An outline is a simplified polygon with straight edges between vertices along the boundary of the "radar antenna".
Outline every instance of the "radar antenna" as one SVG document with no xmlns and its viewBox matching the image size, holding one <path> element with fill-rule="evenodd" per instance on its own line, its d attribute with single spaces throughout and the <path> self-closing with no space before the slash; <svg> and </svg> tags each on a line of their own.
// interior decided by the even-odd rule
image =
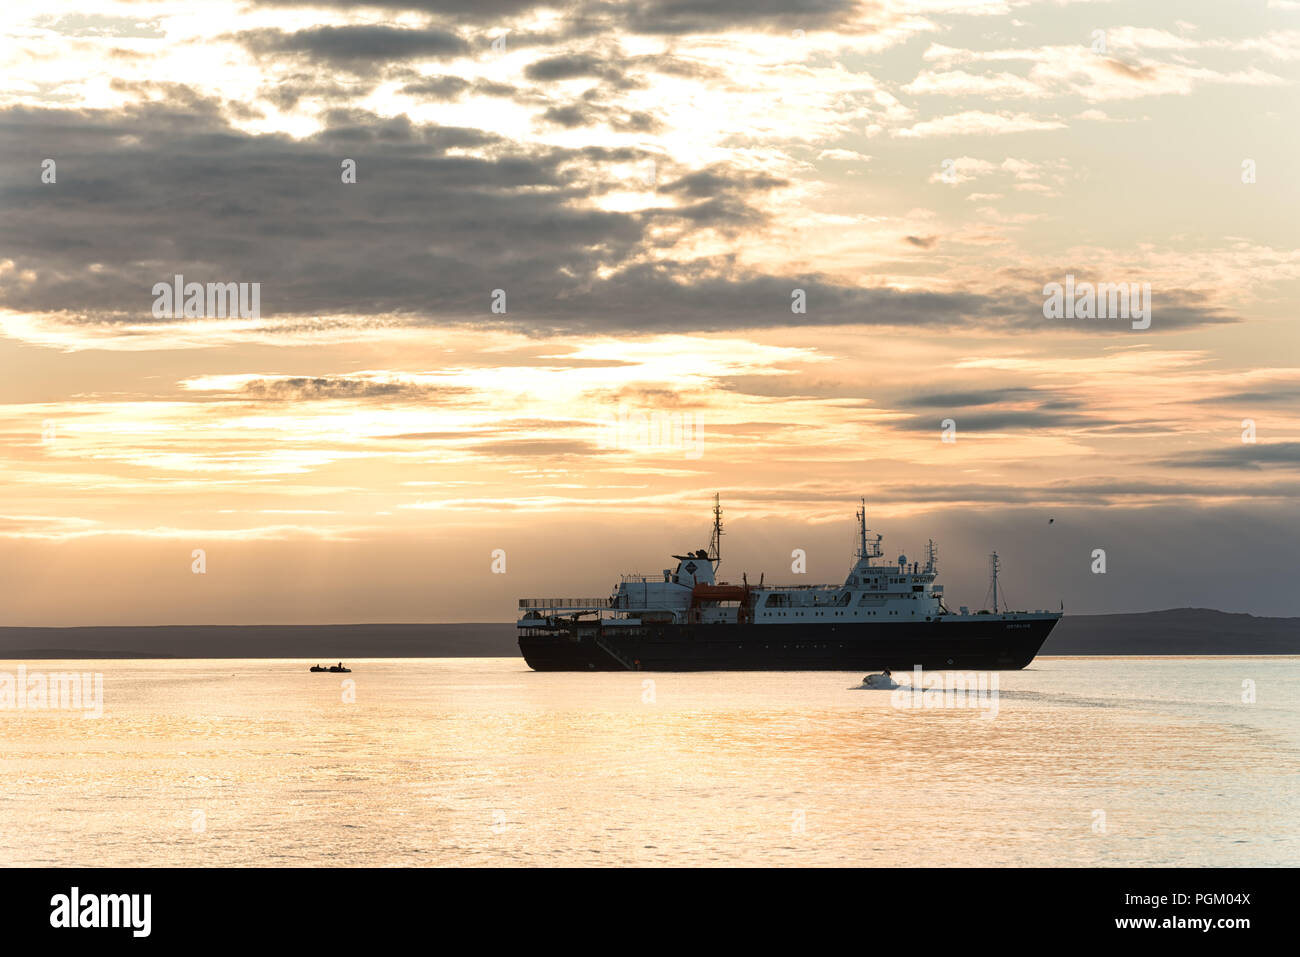
<svg viewBox="0 0 1300 957">
<path fill-rule="evenodd" d="M 992 596 L 992 607 L 994 614 L 999 613 L 998 574 L 1000 567 L 1000 559 L 995 551 L 989 555 L 990 579 L 990 589 Z"/>
<path fill-rule="evenodd" d="M 876 534 L 873 541 L 868 545 L 867 537 L 868 531 L 866 524 L 865 499 L 861 499 L 861 507 L 855 514 L 859 524 L 859 546 L 857 555 L 858 561 L 881 557 L 882 553 L 880 545 L 882 538 L 881 534 Z"/>
<path fill-rule="evenodd" d="M 720 541 L 723 534 L 721 517 L 722 513 L 719 496 L 716 492 L 713 511 L 714 515 L 714 526 L 709 551 L 709 559 L 717 565 L 720 565 L 721 558 L 720 553 Z"/>
</svg>

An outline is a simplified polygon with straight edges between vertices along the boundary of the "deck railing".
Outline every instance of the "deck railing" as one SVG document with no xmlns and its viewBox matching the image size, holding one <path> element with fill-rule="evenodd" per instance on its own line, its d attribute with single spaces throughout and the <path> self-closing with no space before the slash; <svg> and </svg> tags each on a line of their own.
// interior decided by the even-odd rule
<svg viewBox="0 0 1300 957">
<path fill-rule="evenodd" d="M 611 607 L 611 599 L 606 597 L 598 598 L 525 598 L 519 599 L 519 608 L 524 609 L 584 608 L 604 608 Z"/>
</svg>

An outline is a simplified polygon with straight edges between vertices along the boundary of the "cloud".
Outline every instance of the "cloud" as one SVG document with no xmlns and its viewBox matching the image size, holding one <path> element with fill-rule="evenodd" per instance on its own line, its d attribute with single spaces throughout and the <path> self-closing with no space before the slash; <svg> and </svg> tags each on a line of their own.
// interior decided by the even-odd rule
<svg viewBox="0 0 1300 957">
<path fill-rule="evenodd" d="M 904 138 L 922 138 L 959 135 L 968 136 L 997 135 L 1050 130 L 1065 128 L 1066 124 L 1058 119 L 1032 116 L 1024 113 L 1014 114 L 1007 112 L 994 113 L 978 110 L 969 110 L 961 113 L 944 116 L 919 122 L 910 127 L 894 130 L 893 135 Z"/>
<path fill-rule="evenodd" d="M 622 76 L 621 71 L 603 59 L 590 54 L 566 54 L 551 57 L 531 63 L 523 71 L 526 78 L 536 81 L 552 81 L 583 77 L 608 78 L 618 78 Z"/>
<path fill-rule="evenodd" d="M 438 29 L 409 29 L 378 25 L 356 25 L 352 26 L 321 26 L 288 33 L 275 29 L 244 31 L 236 37 L 251 50 L 260 55 L 283 54 L 302 54 L 310 59 L 340 65 L 370 68 L 373 64 L 400 60 L 449 58 L 464 55 L 470 51 L 469 43 L 455 33 Z"/>
<path fill-rule="evenodd" d="M 951 417 L 955 422 L 959 434 L 1022 432 L 1047 429 L 1058 430 L 1091 429 L 1116 424 L 1113 420 L 1089 414 L 1028 409 L 969 412 L 953 411 Z M 890 423 L 892 428 L 899 431 L 930 432 L 938 434 L 942 418 L 934 415 L 917 415 Z"/>
<path fill-rule="evenodd" d="M 1270 466 L 1289 467 L 1300 467 L 1300 442 L 1285 441 L 1269 443 L 1246 443 L 1236 446 L 1200 452 L 1188 456 L 1166 459 L 1164 465 L 1187 468 L 1219 468 L 1258 471 Z"/>
<path fill-rule="evenodd" d="M 98 14 L 80 14 L 44 15 L 33 18 L 34 25 L 63 35 L 77 37 L 155 39 L 166 36 L 158 18 L 145 19 Z"/>
<path fill-rule="evenodd" d="M 658 191 L 668 194 L 678 194 L 695 199 L 709 199 L 724 193 L 743 193 L 751 191 L 765 191 L 789 185 L 788 180 L 765 173 L 744 171 L 740 172 L 732 171 L 722 166 L 715 166 L 687 174 L 660 187 Z"/>
<path fill-rule="evenodd" d="M 562 439 L 510 439 L 504 440 L 476 443 L 469 450 L 479 455 L 505 458 L 527 458 L 584 456 L 603 454 L 609 451 L 594 443 Z"/>
<path fill-rule="evenodd" d="M 1028 79 L 1005 72 L 993 75 L 973 75 L 960 70 L 939 72 L 927 71 L 922 73 L 902 88 L 906 93 L 924 95 L 971 96 L 993 99 L 1013 97 L 1030 97 L 1040 95 L 1040 89 Z"/>
<path fill-rule="evenodd" d="M 1199 84 L 1259 86 L 1284 85 L 1285 79 L 1254 67 L 1226 72 L 1203 67 L 1188 61 L 1170 62 L 1137 55 L 1135 40 L 1141 36 L 1149 41 L 1171 36 L 1155 31 L 1145 34 L 1115 30 L 1116 48 L 1125 50 L 1125 57 L 1096 52 L 1082 44 L 977 51 L 932 44 L 922 56 L 943 68 L 923 72 L 904 88 L 910 92 L 959 96 L 980 96 L 993 99 L 1014 98 L 1040 99 L 1073 96 L 1094 102 L 1162 95 L 1187 95 Z M 1004 72 L 993 74 L 973 74 L 951 67 L 976 63 L 1000 63 L 1021 62 L 1032 64 L 1026 76 Z M 1300 49 L 1294 38 L 1274 38 L 1257 46 L 1283 58 L 1291 48 Z M 1186 49 L 1187 44 L 1163 41 L 1158 49 Z M 1195 47 L 1210 45 L 1189 42 Z"/>
<path fill-rule="evenodd" d="M 928 178 L 927 182 L 958 185 L 984 177 L 1006 174 L 1023 183 L 1036 180 L 1046 176 L 1059 183 L 1063 183 L 1070 164 L 1063 160 L 1036 162 L 1015 157 L 1006 157 L 999 163 L 966 155 L 946 160 Z"/>
<path fill-rule="evenodd" d="M 695 33 L 713 34 L 737 30 L 783 31 L 825 29 L 852 24 L 869 14 L 879 14 L 873 6 L 855 0 L 645 0 L 614 4 L 599 0 L 408 0 L 255 0 L 260 6 L 330 8 L 349 11 L 359 8 L 412 11 L 459 22 L 493 25 L 544 13 L 549 26 L 563 35 L 582 35 L 595 29 L 622 30 L 640 34 L 678 36 Z"/>
<path fill-rule="evenodd" d="M 407 84 L 402 87 L 402 92 L 410 95 L 428 98 L 434 100 L 455 100 L 471 87 L 472 83 L 460 77 L 448 75 L 441 75 L 428 77 Z"/>
<path fill-rule="evenodd" d="M 1251 404 L 1290 404 L 1300 400 L 1300 385 L 1287 383 L 1274 385 L 1266 390 L 1260 389 L 1213 395 L 1192 400 L 1198 404 L 1236 404 L 1240 403 Z"/>
<path fill-rule="evenodd" d="M 819 152 L 817 156 L 817 160 L 825 160 L 855 162 L 869 162 L 873 157 L 852 150 L 842 149 L 826 149 Z"/>
<path fill-rule="evenodd" d="M 898 405 L 903 408 L 954 408 L 989 405 L 1010 402 L 1037 401 L 1046 397 L 1054 397 L 1057 393 L 1029 387 L 1000 387 L 993 388 L 918 394 L 907 396 L 899 400 Z"/>
<path fill-rule="evenodd" d="M 190 380 L 182 384 L 189 390 L 225 392 L 225 396 L 275 402 L 298 402 L 316 400 L 363 400 L 370 399 L 423 401 L 441 398 L 463 397 L 471 392 L 469 388 L 387 376 L 266 376 L 249 375 Z"/>
<path fill-rule="evenodd" d="M 915 274 L 921 251 L 942 249 L 945 258 L 997 235 L 974 238 L 923 215 L 880 228 L 855 211 L 824 234 L 843 250 L 852 242 L 908 264 L 903 275 L 845 265 L 849 252 L 820 272 L 821 248 L 787 257 L 796 228 L 817 235 L 821 183 L 804 155 L 839 161 L 866 159 L 851 149 L 817 149 L 817 132 L 775 130 L 759 144 L 721 136 L 678 150 L 689 133 L 672 113 L 603 102 L 633 66 L 734 85 L 718 58 L 674 41 L 671 54 L 624 57 L 616 44 L 517 55 L 518 87 L 440 66 L 426 76 L 388 60 L 483 52 L 435 16 L 424 29 L 368 24 L 232 33 L 268 56 L 259 86 L 285 110 L 312 96 L 320 130 L 299 136 L 270 132 L 238 103 L 180 83 L 119 81 L 113 90 L 141 100 L 118 110 L 0 109 L 0 148 L 17 162 L 1 170 L 0 305 L 34 322 L 119 328 L 123 339 L 142 336 L 155 284 L 179 273 L 197 282 L 260 282 L 263 319 L 257 331 L 310 329 L 342 315 L 375 325 L 472 323 L 521 329 L 539 335 L 577 331 L 707 331 L 785 325 L 902 325 L 920 328 L 1024 330 L 1049 327 L 1033 294 L 986 283 L 971 269 L 939 277 Z M 858 5 L 829 2 L 791 5 L 638 4 L 636 14 L 767 29 L 797 14 L 806 29 L 871 13 Z M 899 129 L 900 138 L 1057 128 L 1059 120 L 1013 113 L 968 111 Z M 802 65 L 790 71 L 806 84 L 830 77 L 848 109 L 899 122 L 912 115 L 874 81 L 839 69 L 811 72 Z M 1060 173 L 1053 160 L 959 158 L 958 181 L 994 174 L 1014 179 L 1017 189 L 1046 190 Z M 1208 303 L 1158 298 L 1155 329 L 1232 321 Z M 486 129 L 469 99 L 489 86 L 503 96 L 504 133 Z M 385 115 L 344 105 L 389 91 L 419 99 Z M 595 96 L 545 98 L 531 87 L 600 80 Z M 58 185 L 37 185 L 27 173 L 46 156 L 65 156 Z M 594 16 L 588 37 L 604 37 L 623 11 L 579 4 Z M 1118 331 L 1098 325 L 1057 323 L 1052 330 L 1085 335 Z M 627 168 L 654 160 L 657 179 L 636 181 Z M 791 292 L 806 291 L 810 311 L 792 319 Z M 357 161 L 358 182 L 341 183 L 340 163 Z M 506 313 L 490 311 L 496 288 L 508 295 Z M 492 7 L 497 14 L 535 9 L 523 3 Z M 456 117 L 463 125 L 421 122 L 425 116 Z M 353 62 L 368 66 L 363 75 L 333 68 Z M 764 37 L 762 50 L 797 39 Z"/>
<path fill-rule="evenodd" d="M 260 282 L 264 321 L 345 314 L 404 315 L 417 322 L 466 321 L 494 322 L 540 332 L 567 329 L 691 330 L 789 324 L 791 291 L 798 284 L 809 292 L 811 322 L 932 324 L 987 315 L 996 307 L 981 296 L 850 288 L 814 276 L 764 277 L 717 258 L 647 260 L 654 229 L 670 228 L 682 234 L 762 222 L 754 197 L 785 186 L 785 178 L 717 163 L 667 179 L 658 191 L 669 202 L 638 212 L 609 211 L 582 205 L 622 177 L 608 168 L 645 155 L 635 150 L 541 148 L 528 152 L 491 134 L 345 110 L 327 111 L 325 130 L 304 140 L 239 132 L 225 125 L 215 102 L 145 104 L 122 112 L 0 110 L 0 145 L 38 167 L 41 155 L 75 156 L 55 188 L 19 184 L 14 167 L 7 173 L 7 229 L 0 255 L 24 281 L 0 283 L 0 306 L 40 313 L 67 311 L 86 320 L 148 322 L 154 284 L 179 273 L 197 282 Z M 491 290 L 507 289 L 509 311 L 501 317 L 490 312 Z M 358 162 L 358 183 L 342 184 L 339 163 L 345 156 Z M 451 154 L 469 146 L 483 155 Z"/>
<path fill-rule="evenodd" d="M 665 126 L 656 117 L 645 111 L 628 112 L 585 101 L 580 101 L 561 107 L 551 107 L 545 110 L 541 117 L 544 122 L 570 129 L 606 124 L 614 131 L 653 134 L 662 131 Z"/>
</svg>

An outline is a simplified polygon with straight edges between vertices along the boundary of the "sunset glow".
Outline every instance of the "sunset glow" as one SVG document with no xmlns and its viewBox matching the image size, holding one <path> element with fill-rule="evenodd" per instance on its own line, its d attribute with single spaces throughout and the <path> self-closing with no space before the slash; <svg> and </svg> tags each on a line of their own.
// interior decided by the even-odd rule
<svg viewBox="0 0 1300 957">
<path fill-rule="evenodd" d="M 707 545 L 712 493 L 721 493 L 728 524 L 726 574 L 788 578 L 791 549 L 808 549 L 810 580 L 843 578 L 858 497 L 893 548 L 913 550 L 934 537 L 953 560 L 950 592 L 982 593 L 980 555 L 998 544 L 1021 591 L 1091 613 L 1193 604 L 1264 614 L 1300 614 L 1285 555 L 1300 533 L 1300 345 L 1296 85 L 1300 75 L 1300 13 L 1287 4 L 1190 4 L 1174 25 L 1139 3 L 827 2 L 768 16 L 765 5 L 469 4 L 452 16 L 416 3 L 98 1 L 90 4 L 6 3 L 1 75 L 0 462 L 0 558 L 9 624 L 512 620 L 515 598 L 538 590 L 596 594 L 619 572 L 657 571 L 667 550 Z M 258 317 L 154 318 L 152 287 L 180 273 L 199 282 L 261 283 Z M 1149 283 L 1152 320 L 1044 317 L 1045 284 Z M 1086 575 L 1092 546 L 1106 544 L 1127 582 Z M 592 560 L 573 570 L 556 556 L 585 549 Z M 489 571 L 495 548 L 510 555 L 505 576 Z M 205 550 L 209 572 L 191 575 L 192 550 Z"/>
</svg>

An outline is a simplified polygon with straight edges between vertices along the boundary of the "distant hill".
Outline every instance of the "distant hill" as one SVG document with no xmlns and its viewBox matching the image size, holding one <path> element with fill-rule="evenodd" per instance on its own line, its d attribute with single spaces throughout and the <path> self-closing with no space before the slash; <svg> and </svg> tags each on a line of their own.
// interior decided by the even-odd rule
<svg viewBox="0 0 1300 957">
<path fill-rule="evenodd" d="M 518 655 L 513 623 L 467 623 L 463 624 L 360 624 L 309 626 L 126 626 L 58 628 L 0 627 L 0 659 L 111 658 L 297 658 L 315 663 L 369 657 L 512 657 Z M 1300 618 L 1266 618 L 1201 609 L 1176 609 L 1134 614 L 1067 616 L 1057 625 L 1041 653 L 1047 655 L 1104 655 L 1271 654 L 1300 655 Z"/>
<path fill-rule="evenodd" d="M 1291 655 L 1300 654 L 1300 618 L 1270 618 L 1205 609 L 1183 608 L 1143 613 L 1081 616 L 1067 616 L 1058 623 L 1040 653 L 1046 655 L 1069 655 L 1274 654 Z"/>
</svg>

